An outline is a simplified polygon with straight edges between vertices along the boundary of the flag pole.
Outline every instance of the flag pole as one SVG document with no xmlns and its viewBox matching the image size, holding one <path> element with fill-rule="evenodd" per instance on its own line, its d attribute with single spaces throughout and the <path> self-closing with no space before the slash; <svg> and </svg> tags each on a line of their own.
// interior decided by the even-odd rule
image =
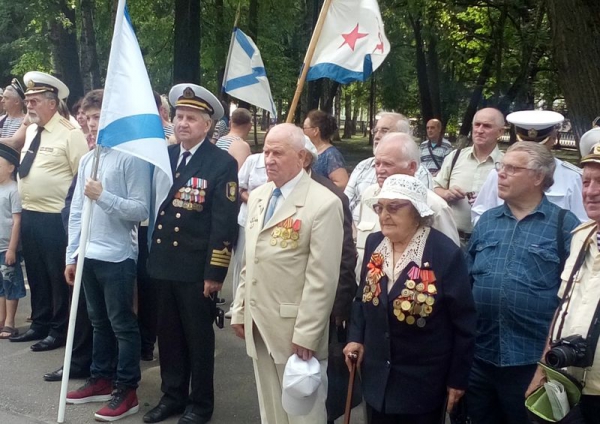
<svg viewBox="0 0 600 424">
<path fill-rule="evenodd" d="M 69 378 L 75 327 L 80 296 L 83 268 L 90 229 L 93 202 L 89 197 L 85 197 L 81 221 L 81 230 L 76 268 L 75 280 L 73 286 L 66 344 L 59 402 L 59 406 L 57 422 L 62 424 L 65 418 L 66 398 Z M 100 151 L 100 147 L 96 145 L 93 158 L 91 179 L 96 180 L 98 171 Z"/>
<path fill-rule="evenodd" d="M 313 33 L 304 59 L 300 78 L 298 79 L 296 91 L 286 118 L 286 123 L 290 123 L 293 121 L 295 112 L 299 101 L 310 65 L 318 41 L 325 21 L 326 16 L 332 0 L 325 0 L 321 10 Z"/>
<path fill-rule="evenodd" d="M 221 89 L 221 97 L 225 92 L 225 88 L 227 80 L 228 73 L 231 56 L 234 43 L 235 34 L 238 24 L 240 16 L 241 10 L 241 0 L 238 4 L 236 15 L 232 32 L 230 42 L 224 73 L 223 78 Z"/>
</svg>

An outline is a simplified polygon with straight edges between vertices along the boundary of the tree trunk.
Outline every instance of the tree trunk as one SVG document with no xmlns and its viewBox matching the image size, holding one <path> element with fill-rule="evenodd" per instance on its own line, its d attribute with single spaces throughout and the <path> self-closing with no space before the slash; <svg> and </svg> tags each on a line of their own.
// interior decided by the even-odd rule
<svg viewBox="0 0 600 424">
<path fill-rule="evenodd" d="M 222 86 L 230 40 L 227 30 L 228 26 L 224 18 L 224 7 L 223 0 L 215 0 L 215 12 L 216 22 L 221 23 L 215 26 L 216 61 L 218 92 L 218 97 L 225 101 L 227 96 L 222 90 Z"/>
<path fill-rule="evenodd" d="M 94 2 L 91 0 L 80 0 L 81 25 L 82 25 L 80 41 L 81 63 L 81 68 L 84 93 L 93 89 L 100 88 L 102 85 L 96 45 L 96 41 L 94 27 Z"/>
<path fill-rule="evenodd" d="M 342 138 L 346 139 L 350 139 L 352 135 L 352 100 L 351 95 L 348 90 L 344 94 L 344 100 L 345 118 L 344 129 Z"/>
<path fill-rule="evenodd" d="M 430 34 L 429 39 L 427 53 L 427 72 L 432 110 L 433 117 L 443 121 L 440 92 L 439 69 L 439 63 L 437 49 L 437 36 L 434 34 Z M 424 121 L 425 125 L 428 121 Z"/>
<path fill-rule="evenodd" d="M 338 95 L 340 83 L 333 81 L 328 81 L 328 86 L 329 84 L 328 90 L 323 90 L 323 92 L 326 92 L 326 96 L 323 97 L 322 110 L 330 114 L 333 114 L 333 108 L 334 98 Z"/>
<path fill-rule="evenodd" d="M 52 17 L 50 23 L 50 38 L 52 41 L 52 48 L 55 70 L 58 77 L 69 87 L 70 93 L 68 100 L 69 107 L 77 101 L 84 93 L 79 60 L 75 10 L 69 7 L 64 0 L 59 0 L 57 3 L 59 13 L 64 15 L 64 19 L 70 21 L 70 24 L 67 28 L 60 17 Z"/>
<path fill-rule="evenodd" d="M 553 52 L 553 58 L 557 68 L 559 81 L 568 106 L 571 123 L 577 138 L 590 129 L 592 120 L 600 113 L 600 82 L 600 26 L 600 3 L 596 0 L 548 0 L 548 13 L 551 29 Z"/>
<path fill-rule="evenodd" d="M 427 65 L 423 42 L 421 18 L 413 18 L 409 13 L 409 19 L 413 29 L 415 37 L 416 53 L 416 65 L 418 85 L 420 101 L 421 117 L 423 122 L 427 122 L 434 117 L 431 95 L 428 78 Z"/>
<path fill-rule="evenodd" d="M 201 84 L 200 59 L 201 35 L 201 0 L 175 0 L 175 21 L 174 44 L 173 77 L 175 83 L 180 83 L 187 82 Z"/>
</svg>

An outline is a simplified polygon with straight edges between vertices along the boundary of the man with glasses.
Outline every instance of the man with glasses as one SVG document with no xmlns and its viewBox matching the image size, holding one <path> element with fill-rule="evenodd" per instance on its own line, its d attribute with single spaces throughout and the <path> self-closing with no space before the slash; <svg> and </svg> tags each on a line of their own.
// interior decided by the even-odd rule
<svg viewBox="0 0 600 424">
<path fill-rule="evenodd" d="M 490 171 L 494 168 L 494 164 L 502 158 L 502 154 L 496 145 L 504 130 L 504 117 L 499 110 L 492 108 L 485 108 L 480 110 L 475 114 L 472 125 L 472 134 L 473 146 L 457 150 L 445 157 L 441 169 L 434 179 L 435 191 L 441 197 L 451 206 L 462 243 L 466 245 L 472 232 L 471 215 L 471 205 L 477 196 Z"/>
<path fill-rule="evenodd" d="M 536 365 L 543 351 L 552 318 L 558 303 L 557 293 L 561 282 L 560 274 L 570 248 L 571 231 L 580 224 L 574 213 L 562 209 L 550 202 L 544 193 L 553 183 L 555 161 L 548 149 L 536 143 L 517 142 L 508 149 L 506 155 L 496 166 L 498 173 L 498 193 L 504 203 L 485 212 L 475 227 L 467 249 L 467 260 L 478 314 L 475 359 L 471 373 L 467 395 L 469 414 L 475 424 L 502 422 L 512 424 L 528 422 L 524 404 L 524 394 L 536 370 Z"/>
<path fill-rule="evenodd" d="M 358 225 L 360 210 L 359 206 L 361 197 L 365 189 L 377 182 L 375 167 L 375 157 L 370 157 L 357 164 L 351 175 L 344 191 L 350 202 L 350 209 L 353 214 L 354 223 Z M 398 113 L 384 112 L 380 114 L 375 127 L 370 131 L 373 135 L 373 155 L 380 141 L 388 132 L 411 133 L 410 122 L 404 115 Z M 428 170 L 423 166 L 419 166 L 414 176 L 422 182 L 427 188 L 432 189 L 433 185 L 432 177 Z"/>
<path fill-rule="evenodd" d="M 583 204 L 582 193 L 582 170 L 568 162 L 555 158 L 554 183 L 545 194 L 550 202 L 573 212 L 582 223 L 588 220 Z M 564 118 L 561 114 L 551 111 L 533 111 L 529 110 L 511 113 L 507 117 L 507 121 L 515 126 L 518 140 L 542 145 L 550 151 L 557 142 L 558 136 L 557 125 L 563 122 Z M 490 172 L 477 197 L 471 210 L 472 223 L 475 224 L 482 214 L 487 210 L 502 204 L 502 200 L 498 195 L 498 175 L 495 170 Z M 588 155 L 589 150 L 581 155 Z"/>
<path fill-rule="evenodd" d="M 26 87 L 25 100 L 31 124 L 27 128 L 25 145 L 21 153 L 21 163 L 19 169 L 19 190 L 23 205 L 21 227 L 22 245 L 28 279 L 31 289 L 32 323 L 30 329 L 21 335 L 10 337 L 11 342 L 42 340 L 30 347 L 34 351 L 48 351 L 63 346 L 66 340 L 69 300 L 69 289 L 64 276 L 67 239 L 62 223 L 61 212 L 65 205 L 65 198 L 74 176 L 77 172 L 80 159 L 88 150 L 84 134 L 58 112 L 60 100 L 68 97 L 69 91 L 66 85 L 53 76 L 40 72 L 29 72 L 23 77 Z"/>
</svg>

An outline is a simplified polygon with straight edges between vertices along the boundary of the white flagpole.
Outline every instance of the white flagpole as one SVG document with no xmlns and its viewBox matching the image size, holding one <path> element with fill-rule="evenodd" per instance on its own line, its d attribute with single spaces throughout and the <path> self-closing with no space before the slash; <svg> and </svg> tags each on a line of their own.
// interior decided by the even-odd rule
<svg viewBox="0 0 600 424">
<path fill-rule="evenodd" d="M 75 280 L 73 286 L 66 344 L 59 402 L 59 408 L 57 422 L 63 424 L 65 416 L 66 400 L 70 370 L 75 327 L 81 287 L 83 267 L 84 263 L 91 222 L 93 201 L 86 197 L 84 203 L 81 221 L 81 230 L 76 268 Z M 96 179 L 97 175 L 100 151 L 98 144 L 95 149 L 92 167 L 92 179 Z"/>
</svg>

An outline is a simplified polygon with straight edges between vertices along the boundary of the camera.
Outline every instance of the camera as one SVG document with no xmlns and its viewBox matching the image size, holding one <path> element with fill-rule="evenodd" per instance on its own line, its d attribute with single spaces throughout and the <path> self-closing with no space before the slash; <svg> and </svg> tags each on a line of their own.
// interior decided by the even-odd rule
<svg viewBox="0 0 600 424">
<path fill-rule="evenodd" d="M 547 364 L 554 368 L 564 368 L 570 366 L 584 368 L 591 366 L 593 362 L 593 352 L 589 349 L 587 341 L 580 335 L 573 335 L 571 336 L 560 339 L 552 344 L 551 348 L 546 354 L 545 359 Z"/>
<path fill-rule="evenodd" d="M 215 323 L 218 328 L 223 329 L 224 327 L 224 310 L 218 307 L 216 308 L 215 317 Z"/>
</svg>

